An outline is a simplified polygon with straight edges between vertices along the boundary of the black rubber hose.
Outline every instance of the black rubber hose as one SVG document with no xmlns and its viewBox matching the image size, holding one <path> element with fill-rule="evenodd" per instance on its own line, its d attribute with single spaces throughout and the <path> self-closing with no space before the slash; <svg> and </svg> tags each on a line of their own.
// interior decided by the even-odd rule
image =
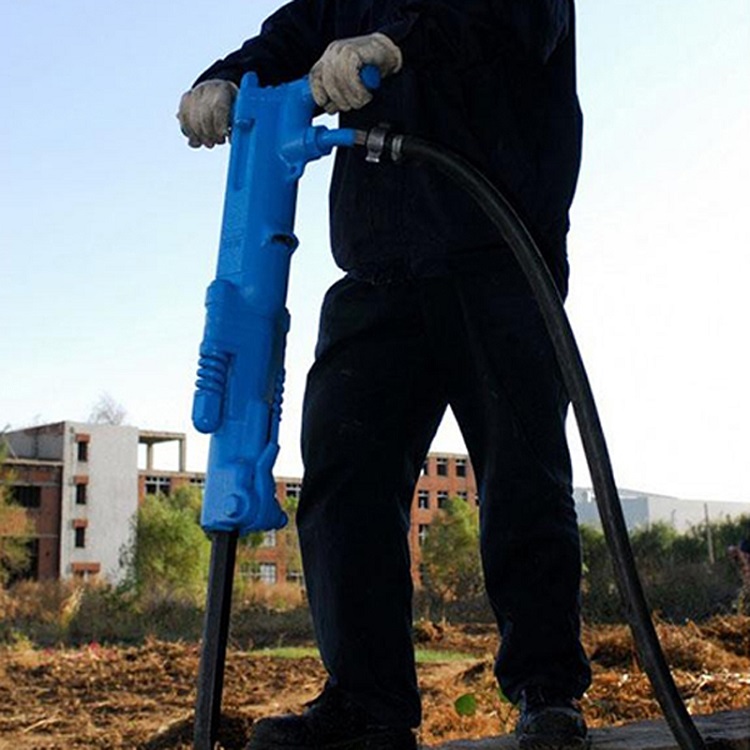
<svg viewBox="0 0 750 750">
<path fill-rule="evenodd" d="M 660 645 L 637 571 L 604 437 L 589 381 L 563 303 L 544 260 L 534 240 L 516 212 L 495 186 L 475 167 L 449 150 L 415 137 L 380 133 L 374 139 L 361 137 L 357 140 L 361 145 L 376 146 L 379 153 L 370 154 L 371 161 L 385 155 L 396 161 L 412 159 L 436 167 L 470 194 L 495 225 L 522 268 L 536 298 L 555 349 L 564 382 L 574 410 L 589 468 L 605 537 L 614 561 L 614 570 L 621 598 L 641 662 L 668 723 L 682 750 L 704 750 L 705 746 L 678 692 Z"/>
</svg>

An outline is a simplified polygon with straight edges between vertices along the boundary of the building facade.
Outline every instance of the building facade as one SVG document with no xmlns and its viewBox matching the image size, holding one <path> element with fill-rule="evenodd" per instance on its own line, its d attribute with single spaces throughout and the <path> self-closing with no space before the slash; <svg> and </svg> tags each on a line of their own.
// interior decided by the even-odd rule
<svg viewBox="0 0 750 750">
<path fill-rule="evenodd" d="M 750 517 L 750 503 L 689 500 L 668 496 L 624 489 L 619 489 L 618 494 L 628 530 L 647 529 L 658 523 L 666 524 L 679 533 L 684 533 L 707 522 L 718 523 L 744 516 Z M 574 493 L 579 523 L 601 528 L 601 524 L 594 491 L 588 488 L 577 488 Z"/>
<path fill-rule="evenodd" d="M 186 437 L 183 433 L 141 430 L 134 427 L 79 423 L 67 421 L 5 433 L 9 455 L 4 466 L 5 475 L 13 475 L 13 495 L 26 508 L 35 526 L 30 577 L 42 580 L 77 578 L 116 581 L 121 579 L 120 552 L 131 542 L 132 520 L 146 495 L 168 494 L 185 485 L 204 487 L 205 473 L 185 470 Z M 413 498 L 410 537 L 414 580 L 419 581 L 420 550 L 433 519 L 450 497 L 459 497 L 474 504 L 478 503 L 475 476 L 467 456 L 443 453 L 429 455 L 422 469 Z M 265 534 L 257 546 L 238 555 L 238 574 L 272 584 L 286 581 L 298 584 L 303 579 L 295 531 L 282 530 Z M 154 460 L 156 446 L 176 442 L 178 458 L 176 469 L 160 468 Z M 276 479 L 277 497 L 297 501 L 301 488 L 300 478 L 280 477 Z M 139 451 L 143 464 L 139 469 Z"/>
<path fill-rule="evenodd" d="M 17 501 L 27 509 L 35 526 L 36 534 L 32 542 L 32 576 L 43 580 L 74 577 L 85 578 L 103 577 L 116 582 L 120 572 L 119 556 L 132 531 L 131 521 L 137 509 L 138 497 L 137 453 L 139 431 L 133 427 L 67 422 L 62 422 L 6 433 L 4 437 L 9 455 L 3 468 L 13 476 L 13 493 Z"/>
<path fill-rule="evenodd" d="M 2 470 L 12 481 L 15 499 L 26 508 L 36 528 L 31 545 L 32 562 L 29 576 L 38 579 L 97 578 L 117 582 L 124 575 L 119 563 L 122 550 L 131 543 L 134 516 L 146 495 L 170 494 L 183 485 L 204 486 L 205 473 L 186 471 L 186 437 L 183 433 L 141 430 L 135 427 L 80 423 L 67 421 L 5 433 L 8 455 Z M 423 466 L 412 501 L 409 540 L 414 581 L 419 585 L 421 548 L 437 515 L 450 498 L 460 498 L 475 507 L 479 504 L 475 474 L 467 455 L 431 452 Z M 705 503 L 624 490 L 620 494 L 627 525 L 630 530 L 662 520 L 681 532 L 708 519 L 716 522 L 750 513 L 750 503 Z M 299 583 L 303 578 L 294 528 L 264 534 L 253 546 L 243 545 L 238 556 L 238 575 L 272 584 L 283 582 Z M 579 522 L 600 525 L 593 491 L 578 488 L 575 493 Z M 176 469 L 158 468 L 154 459 L 156 446 L 170 443 L 177 446 Z M 297 501 L 301 488 L 300 478 L 276 478 L 277 498 Z"/>
</svg>

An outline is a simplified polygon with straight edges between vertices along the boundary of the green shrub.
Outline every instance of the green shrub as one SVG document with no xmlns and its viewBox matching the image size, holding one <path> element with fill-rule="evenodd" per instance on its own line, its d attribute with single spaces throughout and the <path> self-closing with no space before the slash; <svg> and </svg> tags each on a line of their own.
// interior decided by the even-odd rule
<svg viewBox="0 0 750 750">
<path fill-rule="evenodd" d="M 127 585 L 135 591 L 139 599 L 154 598 L 158 601 L 168 599 L 200 598 L 205 590 L 210 554 L 210 543 L 199 524 L 200 489 L 191 487 L 181 487 L 170 496 L 158 495 L 148 495 L 139 510 L 135 519 L 131 545 L 122 552 L 121 561 L 126 571 Z"/>
</svg>

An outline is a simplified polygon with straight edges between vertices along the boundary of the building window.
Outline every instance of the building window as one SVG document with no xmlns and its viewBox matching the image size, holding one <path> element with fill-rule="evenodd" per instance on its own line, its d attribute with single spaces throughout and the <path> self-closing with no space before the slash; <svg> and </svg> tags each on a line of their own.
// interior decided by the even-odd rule
<svg viewBox="0 0 750 750">
<path fill-rule="evenodd" d="M 13 488 L 13 496 L 16 502 L 23 507 L 29 509 L 37 509 L 41 507 L 41 487 L 37 486 L 23 485 L 18 485 Z"/>
<path fill-rule="evenodd" d="M 287 582 L 302 585 L 304 585 L 304 576 L 301 570 L 291 570 L 291 569 L 287 571 L 286 578 Z"/>
<path fill-rule="evenodd" d="M 477 506 L 479 506 L 480 502 L 480 498 L 478 494 L 479 493 L 474 493 L 474 501 Z"/>
<path fill-rule="evenodd" d="M 456 461 L 456 477 L 467 477 L 467 460 L 463 458 L 457 458 Z"/>
<path fill-rule="evenodd" d="M 24 572 L 23 577 L 33 580 L 37 580 L 39 577 L 40 541 L 38 538 L 32 538 L 28 544 L 29 559 L 26 568 Z"/>
<path fill-rule="evenodd" d="M 426 458 L 422 466 L 422 475 L 427 476 L 429 475 L 429 459 Z"/>
<path fill-rule="evenodd" d="M 277 567 L 275 563 L 265 563 L 245 562 L 240 565 L 240 575 L 244 578 L 259 581 L 268 584 L 275 584 L 277 581 Z"/>
<path fill-rule="evenodd" d="M 193 486 L 198 487 L 202 489 L 205 487 L 205 476 L 195 476 L 190 478 L 190 485 Z"/>
<path fill-rule="evenodd" d="M 87 440 L 77 440 L 77 460 L 80 462 L 88 462 L 88 446 L 89 444 Z"/>
<path fill-rule="evenodd" d="M 75 548 L 85 548 L 86 544 L 86 528 L 82 526 L 75 528 Z"/>
<path fill-rule="evenodd" d="M 418 492 L 418 508 L 423 509 L 429 509 L 429 490 L 420 489 Z"/>
<path fill-rule="evenodd" d="M 74 563 L 72 565 L 72 571 L 75 577 L 83 581 L 91 580 L 96 578 L 100 572 L 102 566 L 98 563 Z"/>
<path fill-rule="evenodd" d="M 27 551 L 29 556 L 26 566 L 22 569 L 17 568 L 9 574 L 5 584 L 10 585 L 22 580 L 38 580 L 39 576 L 39 538 L 32 538 L 26 545 Z"/>
<path fill-rule="evenodd" d="M 438 457 L 436 460 L 436 471 L 438 476 L 448 476 L 448 459 L 444 457 Z"/>
<path fill-rule="evenodd" d="M 75 490 L 76 504 L 81 505 L 85 505 L 87 501 L 87 485 L 83 483 L 79 483 L 75 485 Z"/>
<path fill-rule="evenodd" d="M 169 495 L 171 487 L 170 477 L 166 476 L 146 476 L 145 481 L 145 494 L 150 495 L 160 494 Z"/>
<path fill-rule="evenodd" d="M 286 497 L 292 499 L 298 499 L 300 495 L 301 489 L 301 484 L 297 483 L 286 483 Z"/>
<path fill-rule="evenodd" d="M 468 501 L 468 492 L 466 491 L 459 491 L 455 494 L 457 494 L 458 498 L 464 501 Z"/>
<path fill-rule="evenodd" d="M 260 563 L 259 570 L 259 579 L 262 583 L 271 584 L 275 584 L 277 580 L 277 568 L 275 563 Z"/>
<path fill-rule="evenodd" d="M 448 491 L 437 491 L 437 505 L 439 509 L 443 509 L 446 507 L 448 499 Z"/>
<path fill-rule="evenodd" d="M 276 547 L 277 543 L 277 539 L 276 530 L 270 530 L 265 532 L 261 542 L 260 546 L 265 548 Z"/>
<path fill-rule="evenodd" d="M 428 533 L 429 529 L 429 524 L 419 524 L 418 531 L 418 540 L 419 546 L 423 546 L 427 538 Z"/>
</svg>

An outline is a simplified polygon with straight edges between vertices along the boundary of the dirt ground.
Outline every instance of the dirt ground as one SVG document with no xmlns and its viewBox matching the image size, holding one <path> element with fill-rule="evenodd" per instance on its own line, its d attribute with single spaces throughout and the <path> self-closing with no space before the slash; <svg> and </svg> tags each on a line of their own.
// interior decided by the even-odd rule
<svg viewBox="0 0 750 750">
<path fill-rule="evenodd" d="M 139 647 L 128 648 L 93 645 L 77 650 L 35 650 L 27 647 L 0 650 L 0 749 L 39 750 L 94 748 L 139 750 L 190 749 L 194 689 L 198 659 L 197 645 L 150 641 Z M 417 647 L 462 652 L 471 658 L 419 666 L 425 718 L 421 731 L 422 744 L 433 745 L 456 738 L 478 738 L 512 731 L 516 710 L 500 697 L 492 678 L 492 657 L 497 642 L 490 628 L 426 626 L 416 631 Z M 692 715 L 750 706 L 750 617 L 724 617 L 699 625 L 657 627 L 676 681 Z M 324 676 L 320 662 L 311 656 L 293 660 L 231 650 L 228 656 L 220 747 L 224 750 L 242 749 L 254 718 L 297 709 L 317 694 Z M 582 703 L 590 726 L 606 726 L 660 716 L 647 680 L 638 667 L 627 628 L 619 626 L 585 629 L 585 643 L 594 667 L 594 682 Z M 474 715 L 460 716 L 454 706 L 455 700 L 469 693 L 477 700 Z"/>
</svg>

